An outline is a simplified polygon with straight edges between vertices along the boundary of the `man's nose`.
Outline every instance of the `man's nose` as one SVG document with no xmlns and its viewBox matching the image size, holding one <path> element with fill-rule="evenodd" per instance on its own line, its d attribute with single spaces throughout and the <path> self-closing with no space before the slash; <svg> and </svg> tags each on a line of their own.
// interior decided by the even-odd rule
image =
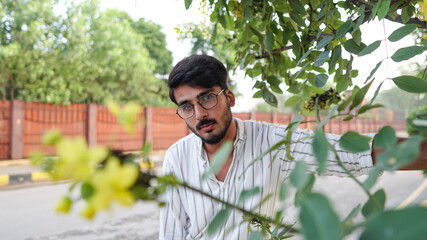
<svg viewBox="0 0 427 240">
<path fill-rule="evenodd" d="M 205 109 L 198 104 L 197 103 L 194 107 L 194 113 L 197 120 L 200 120 L 206 118 L 208 114 L 207 111 L 209 111 Z"/>
</svg>

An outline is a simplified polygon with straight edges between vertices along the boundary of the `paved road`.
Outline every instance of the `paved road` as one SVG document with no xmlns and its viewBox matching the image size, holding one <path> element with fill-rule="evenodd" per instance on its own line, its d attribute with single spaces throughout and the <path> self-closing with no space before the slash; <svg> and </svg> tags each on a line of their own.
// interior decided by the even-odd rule
<svg viewBox="0 0 427 240">
<path fill-rule="evenodd" d="M 77 206 L 70 215 L 57 215 L 53 210 L 57 200 L 66 192 L 69 184 L 48 185 L 6 190 L 0 190 L 0 240 L 18 240 L 22 239 L 43 240 L 65 239 L 69 240 L 116 239 L 136 239 L 140 240 L 157 239 L 158 225 L 158 208 L 156 203 L 150 202 L 139 203 L 130 209 L 116 209 L 112 212 L 99 215 L 92 223 L 78 217 L 78 210 L 83 206 Z M 385 173 L 374 188 L 384 188 L 387 195 L 387 208 L 394 208 L 398 206 L 412 195 L 413 200 L 409 201 L 410 204 L 425 202 L 427 198 L 427 189 L 421 189 L 418 194 L 411 194 L 421 187 L 427 180 L 418 172 L 398 172 L 393 174 Z M 366 197 L 356 184 L 345 178 L 328 177 L 320 179 L 316 182 L 315 191 L 327 193 L 333 200 L 333 206 L 342 217 L 349 213 L 352 207 L 365 201 Z M 286 213 L 291 221 L 297 217 L 297 212 L 291 208 Z M 347 239 L 357 239 L 356 234 Z"/>
<path fill-rule="evenodd" d="M 53 211 L 58 199 L 67 191 L 69 184 L 55 184 L 10 190 L 0 191 L 0 239 L 5 240 L 18 240 L 22 239 L 35 240 L 52 240 L 56 239 L 79 240 L 105 239 L 144 240 L 148 240 L 157 239 L 158 231 L 158 208 L 156 203 L 152 202 L 147 202 L 139 203 L 129 209 L 115 209 L 112 212 L 101 214 L 92 221 L 88 221 L 79 217 L 79 210 L 84 206 L 81 204 L 76 206 L 69 215 L 59 215 Z"/>
</svg>

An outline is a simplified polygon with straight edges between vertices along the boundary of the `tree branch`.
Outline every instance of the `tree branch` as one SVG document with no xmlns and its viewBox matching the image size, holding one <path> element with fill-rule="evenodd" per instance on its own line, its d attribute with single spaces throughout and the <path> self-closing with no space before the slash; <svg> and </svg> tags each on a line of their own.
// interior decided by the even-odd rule
<svg viewBox="0 0 427 240">
<path fill-rule="evenodd" d="M 287 47 L 283 47 L 278 49 L 273 49 L 271 53 L 272 54 L 277 54 L 282 52 L 285 51 L 289 50 L 293 48 L 293 46 L 285 46 Z M 263 52 L 263 54 L 259 56 L 255 56 L 255 59 L 260 59 L 267 58 L 271 55 L 270 54 L 269 52 Z"/>
</svg>

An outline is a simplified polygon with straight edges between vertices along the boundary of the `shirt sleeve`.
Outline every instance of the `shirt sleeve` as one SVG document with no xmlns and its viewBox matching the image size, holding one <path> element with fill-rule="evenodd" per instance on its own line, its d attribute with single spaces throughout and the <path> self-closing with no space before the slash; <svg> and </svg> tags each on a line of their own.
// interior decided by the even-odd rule
<svg viewBox="0 0 427 240">
<path fill-rule="evenodd" d="M 162 201 L 166 204 L 160 208 L 159 240 L 178 240 L 186 238 L 186 225 L 188 217 L 183 207 L 178 187 L 169 187 L 161 197 Z M 173 173 L 173 169 L 166 154 L 165 160 L 162 169 L 163 175 Z"/>
<path fill-rule="evenodd" d="M 358 176 L 368 174 L 370 169 L 373 167 L 371 154 L 371 150 L 365 151 L 367 152 L 353 153 L 349 152 L 343 149 L 339 146 L 339 141 L 342 135 L 329 134 L 325 134 L 326 138 L 335 149 L 339 158 L 343 164 L 354 176 Z M 290 147 L 291 155 L 297 161 L 303 161 L 308 164 L 310 171 L 315 172 L 318 166 L 318 162 L 314 155 L 312 148 L 312 142 L 314 134 L 310 129 L 297 129 L 292 134 L 292 142 Z M 329 150 L 328 152 L 325 175 L 332 175 L 336 176 L 347 177 L 348 175 L 344 169 L 338 164 L 338 160 L 333 151 Z M 372 144 L 373 134 L 366 134 L 364 135 L 370 137 L 370 149 L 372 149 Z M 289 168 L 293 168 L 295 164 L 289 164 Z"/>
</svg>

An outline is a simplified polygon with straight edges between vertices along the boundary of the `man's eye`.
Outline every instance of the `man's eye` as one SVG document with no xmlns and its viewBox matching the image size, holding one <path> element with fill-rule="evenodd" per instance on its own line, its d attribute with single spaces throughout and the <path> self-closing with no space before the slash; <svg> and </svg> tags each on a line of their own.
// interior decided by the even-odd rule
<svg viewBox="0 0 427 240">
<path fill-rule="evenodd" d="M 213 100 L 215 96 L 214 94 L 209 94 L 202 96 L 200 100 L 202 102 L 207 102 Z"/>
<path fill-rule="evenodd" d="M 181 107 L 180 107 L 182 111 L 189 112 L 187 111 L 192 111 L 192 105 L 190 104 L 183 104 L 185 105 L 181 105 Z"/>
</svg>

